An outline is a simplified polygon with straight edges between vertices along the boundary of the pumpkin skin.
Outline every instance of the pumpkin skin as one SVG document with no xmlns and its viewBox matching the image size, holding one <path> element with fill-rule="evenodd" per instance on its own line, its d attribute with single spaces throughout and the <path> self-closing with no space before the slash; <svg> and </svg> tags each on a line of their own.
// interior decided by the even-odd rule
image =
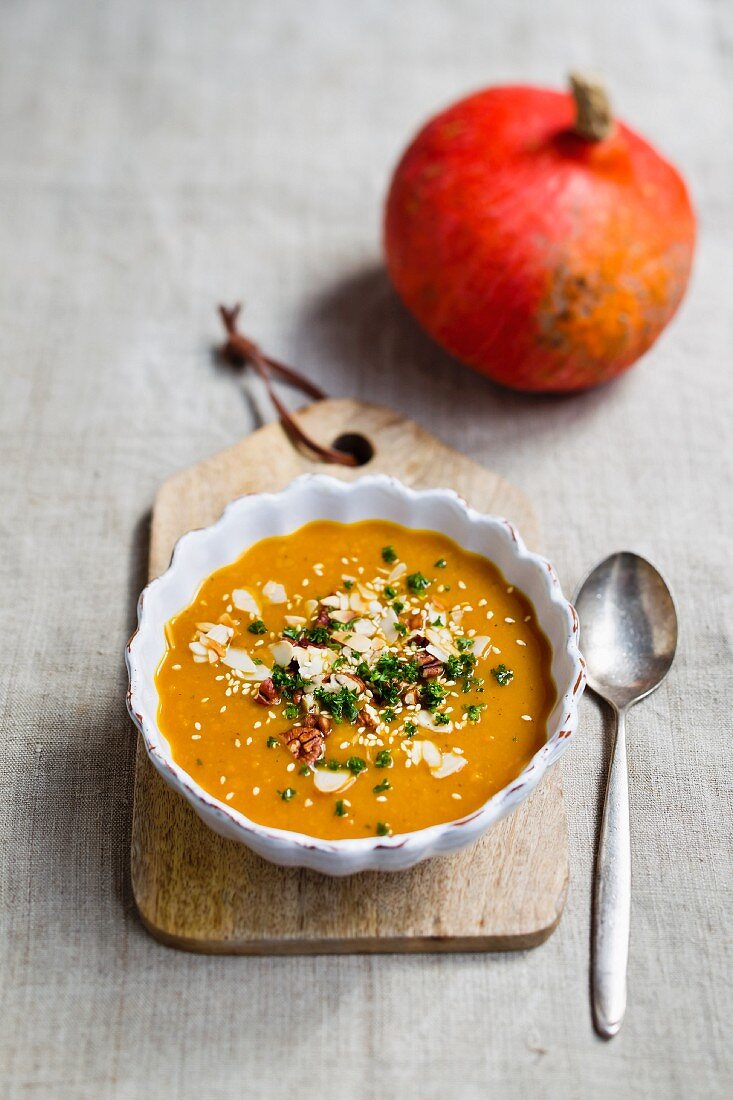
<svg viewBox="0 0 733 1100">
<path fill-rule="evenodd" d="M 607 139 L 593 142 L 574 133 L 575 106 L 572 95 L 522 85 L 486 89 L 457 103 L 427 123 L 403 155 L 391 183 L 385 215 L 385 251 L 389 274 L 402 301 L 433 338 L 455 357 L 503 385 L 520 390 L 557 392 L 583 390 L 618 376 L 649 349 L 676 311 L 689 280 L 695 238 L 695 219 L 686 187 L 678 172 L 639 136 L 618 121 Z"/>
</svg>

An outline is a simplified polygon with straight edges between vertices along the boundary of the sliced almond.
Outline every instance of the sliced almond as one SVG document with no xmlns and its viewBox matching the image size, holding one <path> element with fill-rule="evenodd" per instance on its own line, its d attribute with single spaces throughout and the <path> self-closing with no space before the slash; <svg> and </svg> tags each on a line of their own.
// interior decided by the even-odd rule
<svg viewBox="0 0 733 1100">
<path fill-rule="evenodd" d="M 262 587 L 262 593 L 264 597 L 274 604 L 279 604 L 287 602 L 287 594 L 283 585 L 277 582 L 269 581 Z"/>
<path fill-rule="evenodd" d="M 306 616 L 311 617 L 314 615 L 318 608 L 318 602 L 314 599 L 307 599 L 304 604 L 304 609 Z"/>
<path fill-rule="evenodd" d="M 399 579 L 407 570 L 407 565 L 403 562 L 398 562 L 391 571 L 388 576 L 388 581 L 392 582 Z"/>
<path fill-rule="evenodd" d="M 357 634 L 368 637 L 372 637 L 376 631 L 376 626 L 370 619 L 357 619 L 351 623 L 351 629 Z"/>
<path fill-rule="evenodd" d="M 431 768 L 431 773 L 434 778 L 439 779 L 445 778 L 458 772 L 466 765 L 466 759 L 453 753 L 443 753 L 440 766 L 436 768 Z"/>
<path fill-rule="evenodd" d="M 443 663 L 447 662 L 451 654 L 440 646 L 431 642 L 426 648 L 426 651 Z"/>
<path fill-rule="evenodd" d="M 432 741 L 424 740 L 422 743 L 422 758 L 431 770 L 440 767 L 442 762 L 442 753 Z"/>
<path fill-rule="evenodd" d="M 349 607 L 353 610 L 362 613 L 366 612 L 368 607 L 358 591 L 352 591 L 349 595 Z"/>
<path fill-rule="evenodd" d="M 269 650 L 275 663 L 284 667 L 287 667 L 293 659 L 295 648 L 291 642 L 286 639 L 283 639 L 270 645 Z"/>
<path fill-rule="evenodd" d="M 415 721 L 420 725 L 434 732 L 444 734 L 450 733 L 453 728 L 453 723 L 441 724 L 436 723 L 434 716 L 425 710 L 420 710 L 415 715 Z"/>
<path fill-rule="evenodd" d="M 335 794 L 344 791 L 349 788 L 356 779 L 350 772 L 344 771 L 333 771 L 329 769 L 321 768 L 316 768 L 313 774 L 313 780 L 315 788 L 320 792 L 326 794 Z"/>
<path fill-rule="evenodd" d="M 321 600 L 321 604 L 327 607 L 336 609 L 340 609 L 341 604 L 339 595 L 331 595 L 326 597 Z"/>
<path fill-rule="evenodd" d="M 299 626 L 304 625 L 307 621 L 305 617 L 296 615 L 285 615 L 284 619 L 287 625 L 292 626 Z"/>
<path fill-rule="evenodd" d="M 476 657 L 479 658 L 483 657 L 492 642 L 489 636 L 476 636 L 474 639 L 474 644 L 471 650 Z"/>
<path fill-rule="evenodd" d="M 229 647 L 223 661 L 224 664 L 241 672 L 253 672 L 257 667 L 247 651 L 233 647 Z"/>
<path fill-rule="evenodd" d="M 199 641 L 194 641 L 189 644 L 189 648 L 194 655 L 202 659 L 208 659 L 208 655 L 206 647 L 202 645 Z"/>
<path fill-rule="evenodd" d="M 256 600 L 250 591 L 244 588 L 238 588 L 233 590 L 232 595 L 232 602 L 235 608 L 249 613 L 254 616 L 260 616 L 260 609 Z"/>
<path fill-rule="evenodd" d="M 371 648 L 371 643 L 370 639 L 363 635 L 353 633 L 345 644 L 346 645 L 353 650 L 359 653 L 367 653 Z"/>
</svg>

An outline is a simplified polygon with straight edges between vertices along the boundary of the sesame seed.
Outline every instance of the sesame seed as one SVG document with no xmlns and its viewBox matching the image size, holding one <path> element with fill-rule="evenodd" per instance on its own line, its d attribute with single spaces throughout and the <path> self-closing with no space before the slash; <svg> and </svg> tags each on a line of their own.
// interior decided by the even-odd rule
<svg viewBox="0 0 733 1100">
<path fill-rule="evenodd" d="M 252 744 L 253 739 L 251 736 L 246 739 L 246 743 L 249 747 L 250 744 Z"/>
<path fill-rule="evenodd" d="M 350 747 L 350 743 L 349 741 L 345 741 L 340 744 L 340 749 L 344 750 L 349 748 Z"/>
<path fill-rule="evenodd" d="M 304 578 L 302 582 L 302 587 L 308 587 L 309 583 L 309 579 L 308 578 Z"/>
<path fill-rule="evenodd" d="M 458 582 L 458 588 L 462 590 L 466 590 L 466 585 L 464 581 L 460 580 Z"/>
<path fill-rule="evenodd" d="M 513 593 L 514 589 L 514 586 L 509 586 L 506 591 L 509 594 Z"/>
<path fill-rule="evenodd" d="M 179 664 L 175 664 L 173 665 L 172 666 L 172 670 L 176 671 L 180 670 L 182 666 Z"/>
<path fill-rule="evenodd" d="M 258 720 L 253 724 L 253 728 L 257 729 L 262 727 L 262 722 Z"/>
<path fill-rule="evenodd" d="M 381 802 L 386 802 L 387 800 L 386 796 L 382 795 L 380 795 L 376 797 L 376 801 Z"/>
<path fill-rule="evenodd" d="M 491 611 L 488 611 L 486 616 L 487 620 L 491 620 L 494 616 L 494 612 L 490 610 Z"/>
<path fill-rule="evenodd" d="M 197 731 L 200 730 L 201 730 L 201 725 L 198 721 L 194 723 L 194 727 Z"/>
<path fill-rule="evenodd" d="M 313 805 L 313 800 L 309 798 L 306 798 L 304 802 L 305 807 L 309 807 Z"/>
<path fill-rule="evenodd" d="M 518 639 L 517 638 L 516 643 L 516 644 L 523 647 L 526 646 L 526 642 L 524 640 Z"/>
<path fill-rule="evenodd" d="M 296 763 L 292 762 L 287 765 L 286 769 L 289 773 L 295 770 L 295 764 Z"/>
<path fill-rule="evenodd" d="M 527 721 L 532 721 L 532 717 L 531 716 L 527 714 L 522 714 L 524 715 L 521 715 L 522 720 Z"/>
<path fill-rule="evenodd" d="M 234 792 L 228 792 L 225 797 L 227 801 L 231 801 L 232 800 L 234 796 Z"/>
<path fill-rule="evenodd" d="M 220 778 L 220 784 L 223 785 L 226 781 L 226 777 L 225 775 L 221 775 Z"/>
<path fill-rule="evenodd" d="M 259 795 L 260 791 L 259 787 L 255 786 L 252 790 L 252 794 L 255 796 Z"/>
<path fill-rule="evenodd" d="M 486 598 L 481 598 L 478 602 L 478 607 L 482 607 L 486 606 L 488 602 Z"/>
<path fill-rule="evenodd" d="M 495 646 L 491 647 L 492 652 L 497 653 L 495 654 L 500 654 L 501 652 L 500 648 Z"/>
<path fill-rule="evenodd" d="M 219 713 L 225 713 L 227 708 L 226 705 L 223 705 L 220 709 Z"/>
<path fill-rule="evenodd" d="M 455 793 L 452 793 L 451 797 L 456 800 L 461 800 L 462 796 L 458 793 L 453 792 Z"/>
<path fill-rule="evenodd" d="M 241 742 L 239 738 L 234 738 L 234 743 L 236 748 L 240 748 L 241 746 Z"/>
<path fill-rule="evenodd" d="M 508 624 L 512 624 L 516 621 L 513 618 L 509 617 L 505 617 L 504 621 Z"/>
<path fill-rule="evenodd" d="M 191 739 L 195 741 L 200 740 L 201 740 L 201 735 L 199 734 L 195 734 L 191 736 Z"/>
</svg>

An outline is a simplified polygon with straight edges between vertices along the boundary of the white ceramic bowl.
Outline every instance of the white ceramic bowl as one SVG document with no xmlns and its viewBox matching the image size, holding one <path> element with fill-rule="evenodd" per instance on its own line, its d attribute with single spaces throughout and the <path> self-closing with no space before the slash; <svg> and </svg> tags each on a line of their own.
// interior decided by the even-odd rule
<svg viewBox="0 0 733 1100">
<path fill-rule="evenodd" d="M 564 751 L 577 726 L 577 704 L 585 685 L 584 663 L 577 647 L 578 621 L 574 610 L 564 597 L 554 571 L 545 559 L 529 551 L 519 535 L 506 519 L 477 513 L 449 489 L 415 491 L 386 476 L 366 476 L 350 483 L 319 475 L 304 475 L 280 493 L 248 495 L 231 502 L 215 525 L 188 533 L 177 542 L 168 571 L 150 583 L 139 598 L 137 630 L 125 649 L 129 677 L 128 710 L 143 739 L 150 759 L 166 781 L 187 799 L 209 827 L 228 838 L 242 842 L 266 859 L 286 866 L 304 866 L 333 876 L 369 870 L 403 870 L 430 856 L 466 847 L 526 798 Z M 202 581 L 217 569 L 239 557 L 249 546 L 265 537 L 285 534 L 316 518 L 350 522 L 371 518 L 390 520 L 412 528 L 425 528 L 442 532 L 467 550 L 478 552 L 495 562 L 506 578 L 528 596 L 552 648 L 552 672 L 559 697 L 548 721 L 548 740 L 514 781 L 466 817 L 401 835 L 340 840 L 326 840 L 257 824 L 202 789 L 172 758 L 170 747 L 157 725 L 158 696 L 154 676 L 165 650 L 164 623 L 190 603 Z"/>
</svg>

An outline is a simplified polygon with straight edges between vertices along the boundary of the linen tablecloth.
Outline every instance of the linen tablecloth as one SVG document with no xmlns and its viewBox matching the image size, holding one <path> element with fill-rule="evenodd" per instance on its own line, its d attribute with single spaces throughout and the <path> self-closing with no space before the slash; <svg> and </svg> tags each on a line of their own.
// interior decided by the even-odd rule
<svg viewBox="0 0 733 1100">
<path fill-rule="evenodd" d="M 435 0 L 187 3 L 143 0 L 107 3 L 6 2 L 0 13 L 0 366 L 0 600 L 3 640 L 0 666 L 2 894 L 0 1092 L 9 1097 L 447 1097 L 710 1097 L 731 1095 L 731 525 L 732 15 L 725 3 Z M 592 1033 L 588 999 L 589 901 L 609 722 L 590 695 L 582 705 L 582 730 L 565 766 L 572 878 L 566 911 L 558 931 L 539 950 L 503 956 L 208 959 L 166 950 L 147 936 L 136 917 L 127 873 L 135 737 L 125 711 L 123 649 L 145 573 L 149 508 L 162 478 L 238 440 L 257 420 L 233 377 L 213 364 L 217 302 L 246 299 L 246 329 L 273 353 L 307 371 L 329 392 L 390 404 L 526 491 L 540 513 L 545 547 L 570 593 L 595 560 L 620 547 L 647 554 L 667 575 L 680 606 L 680 654 L 668 683 L 629 720 L 634 879 L 628 1016 L 620 1037 L 605 1046 Z M 572 65 L 604 73 L 619 115 L 656 142 L 687 174 L 702 224 L 694 281 L 679 317 L 643 362 L 615 385 L 580 396 L 548 400 L 505 393 L 450 360 L 417 330 L 389 289 L 380 260 L 380 209 L 391 169 L 409 136 L 428 113 L 488 82 L 562 83 Z"/>
</svg>

